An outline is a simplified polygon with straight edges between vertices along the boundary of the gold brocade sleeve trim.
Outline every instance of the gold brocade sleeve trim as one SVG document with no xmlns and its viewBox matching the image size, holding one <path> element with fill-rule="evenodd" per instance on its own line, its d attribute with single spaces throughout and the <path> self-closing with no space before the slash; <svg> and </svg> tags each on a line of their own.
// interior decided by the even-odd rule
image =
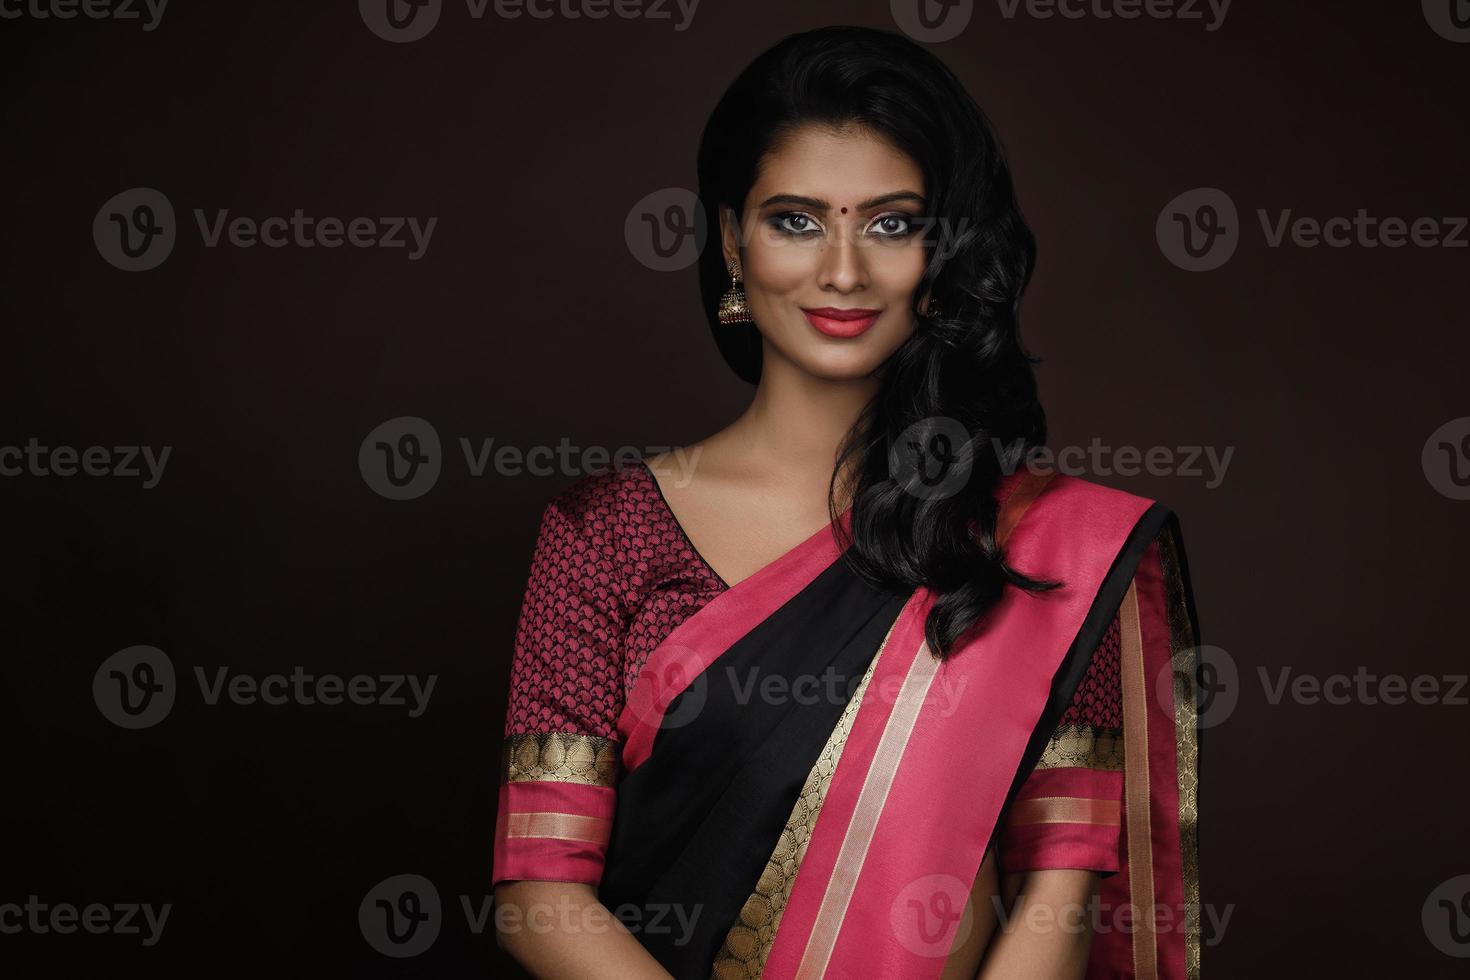
<svg viewBox="0 0 1470 980">
<path fill-rule="evenodd" d="M 1082 768 L 1104 771 L 1124 771 L 1124 742 L 1122 729 L 1091 726 L 1066 725 L 1058 729 L 1046 745 L 1036 765 L 1035 769 Z"/>
<path fill-rule="evenodd" d="M 600 787 L 614 787 L 619 771 L 619 745 L 611 739 L 576 733 L 559 732 L 555 733 L 529 733 L 512 735 L 505 740 L 502 769 L 507 782 L 546 781 L 569 783 Z"/>
<path fill-rule="evenodd" d="M 1100 799 L 1081 797 L 1034 797 L 1017 801 L 1013 806 L 1009 821 L 1011 826 L 1045 823 L 1072 823 L 1105 826 L 1119 826 L 1121 821 L 1121 804 L 1118 800 Z"/>
</svg>

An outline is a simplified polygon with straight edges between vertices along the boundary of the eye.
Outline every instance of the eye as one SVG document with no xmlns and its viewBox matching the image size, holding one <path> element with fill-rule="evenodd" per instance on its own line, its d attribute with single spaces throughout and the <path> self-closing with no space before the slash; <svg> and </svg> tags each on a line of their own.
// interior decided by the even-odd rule
<svg viewBox="0 0 1470 980">
<path fill-rule="evenodd" d="M 808 215 L 798 212 L 788 212 L 772 216 L 769 223 L 776 229 L 786 234 L 798 237 L 804 237 L 820 230 L 814 219 Z"/>
<path fill-rule="evenodd" d="M 911 217 L 905 214 L 893 213 L 878 217 L 869 228 L 878 236 L 892 238 L 903 237 L 911 233 L 913 229 Z"/>
</svg>

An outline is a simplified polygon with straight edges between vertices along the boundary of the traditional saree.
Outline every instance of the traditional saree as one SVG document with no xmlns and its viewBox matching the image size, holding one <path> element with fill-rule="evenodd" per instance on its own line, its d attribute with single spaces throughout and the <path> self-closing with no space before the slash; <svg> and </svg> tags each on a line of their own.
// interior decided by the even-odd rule
<svg viewBox="0 0 1470 980">
<path fill-rule="evenodd" d="M 993 851 L 1003 873 L 1052 868 L 1091 868 L 1103 876 L 1091 923 L 1088 977 L 1196 978 L 1200 964 L 1197 816 L 1196 621 L 1177 519 L 1162 504 L 1076 478 L 1021 471 L 1000 483 L 998 535 L 1014 568 L 1063 584 L 1043 594 L 1012 589 L 942 662 L 929 653 L 922 625 L 935 597 L 925 588 L 901 597 L 868 586 L 844 562 L 834 527 L 824 528 L 753 575 L 729 586 L 699 557 L 646 469 L 639 467 L 583 480 L 546 508 L 518 628 L 491 878 L 587 882 L 673 977 L 938 977 L 967 920 L 962 913 L 986 854 Z"/>
</svg>

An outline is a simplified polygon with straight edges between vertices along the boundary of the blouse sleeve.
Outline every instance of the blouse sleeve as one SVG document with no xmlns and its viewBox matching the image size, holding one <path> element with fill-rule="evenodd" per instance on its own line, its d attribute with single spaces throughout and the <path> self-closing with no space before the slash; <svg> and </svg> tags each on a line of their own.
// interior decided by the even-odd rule
<svg viewBox="0 0 1470 980">
<path fill-rule="evenodd" d="M 1033 770 L 1018 793 L 1000 833 L 999 859 L 1002 872 L 1068 868 L 1096 870 L 1108 876 L 1121 868 L 1121 819 L 1124 795 L 1122 699 L 1120 667 L 1121 627 L 1116 616 L 1103 636 L 1069 706 Z"/>
<path fill-rule="evenodd" d="M 611 830 L 619 765 L 616 723 L 624 701 L 621 648 L 623 625 L 620 582 L 602 544 L 552 502 L 544 511 L 517 626 L 501 769 L 491 885 L 503 880 L 532 879 L 599 884 Z"/>
</svg>

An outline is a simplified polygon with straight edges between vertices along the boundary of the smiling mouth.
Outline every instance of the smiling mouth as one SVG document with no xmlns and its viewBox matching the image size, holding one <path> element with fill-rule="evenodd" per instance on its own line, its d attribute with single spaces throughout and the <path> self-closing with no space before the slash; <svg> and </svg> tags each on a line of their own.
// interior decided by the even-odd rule
<svg viewBox="0 0 1470 980">
<path fill-rule="evenodd" d="M 881 310 L 862 308 L 832 308 L 803 308 L 803 313 L 814 328 L 825 335 L 838 338 L 850 338 L 858 336 L 870 328 L 881 314 Z"/>
</svg>

